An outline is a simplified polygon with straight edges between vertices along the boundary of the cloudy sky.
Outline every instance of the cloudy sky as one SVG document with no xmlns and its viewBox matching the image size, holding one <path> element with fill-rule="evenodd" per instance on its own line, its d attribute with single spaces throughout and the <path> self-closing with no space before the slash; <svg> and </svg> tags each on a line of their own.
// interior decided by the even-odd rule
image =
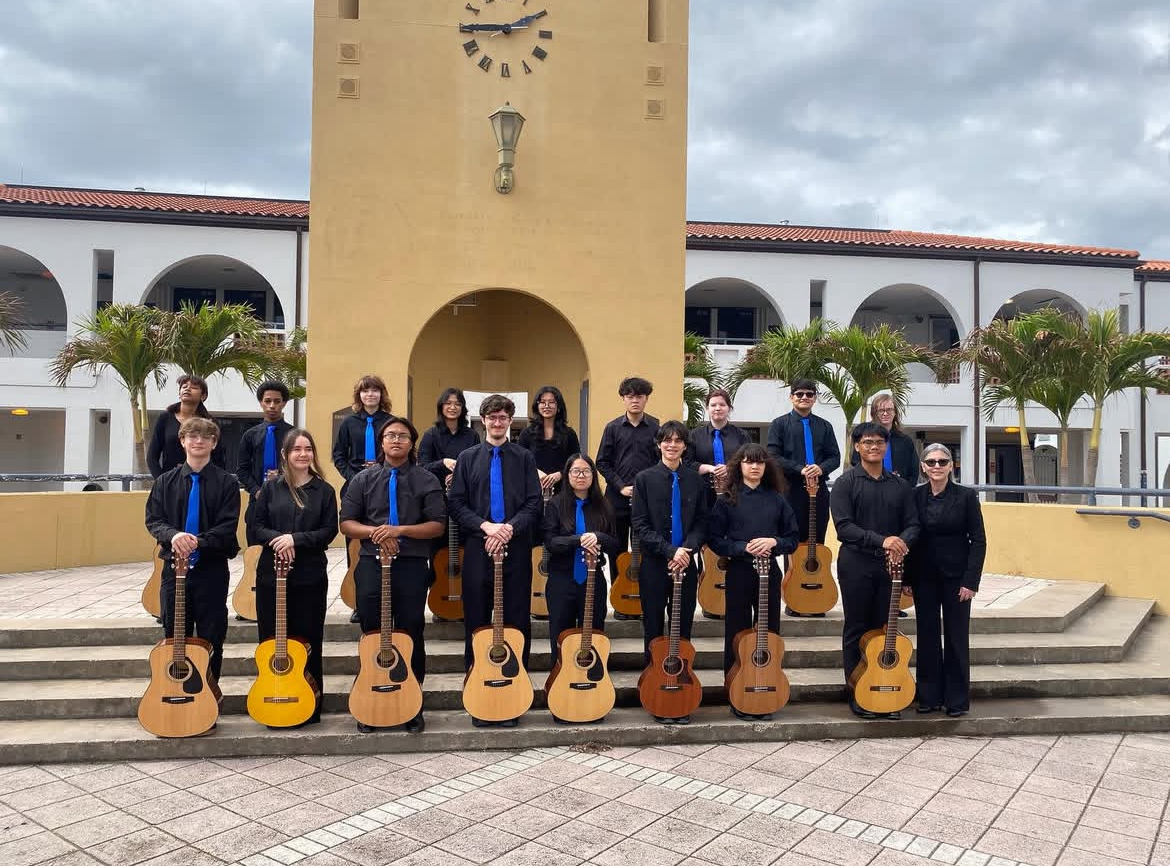
<svg viewBox="0 0 1170 866">
<path fill-rule="evenodd" d="M 1148 257 L 1170 258 L 1170 3 L 1159 0 L 691 0 L 690 219 L 800 223 L 910 229 L 1139 249 Z M 4 0 L 0 39 L 0 182 L 166 190 L 302 198 L 308 193 L 311 29 L 311 0 Z"/>
</svg>

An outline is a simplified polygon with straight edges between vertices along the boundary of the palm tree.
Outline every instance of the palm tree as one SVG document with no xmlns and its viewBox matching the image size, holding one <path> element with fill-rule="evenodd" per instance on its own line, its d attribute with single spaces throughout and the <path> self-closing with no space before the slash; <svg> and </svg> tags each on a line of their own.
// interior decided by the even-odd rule
<svg viewBox="0 0 1170 866">
<path fill-rule="evenodd" d="M 1070 486 L 1070 458 L 1069 430 L 1071 415 L 1079 402 L 1086 396 L 1087 364 L 1088 359 L 1080 347 L 1084 323 L 1079 316 L 1052 308 L 1041 308 L 1030 314 L 1036 321 L 1038 337 L 1046 341 L 1042 370 L 1034 385 L 1033 400 L 1056 416 L 1059 426 L 1060 456 L 1057 486 Z"/>
<path fill-rule="evenodd" d="M 705 409 L 706 397 L 710 390 L 724 386 L 722 377 L 705 339 L 692 332 L 685 332 L 684 337 L 684 371 L 683 395 L 687 426 L 692 428 L 702 423 Z"/>
<path fill-rule="evenodd" d="M 289 335 L 283 344 L 274 344 L 268 360 L 261 370 L 261 377 L 266 380 L 280 381 L 288 387 L 292 398 L 303 398 L 306 393 L 307 359 L 307 330 L 302 327 L 296 327 Z"/>
<path fill-rule="evenodd" d="M 50 379 L 59 387 L 65 386 L 71 373 L 81 368 L 96 374 L 108 368 L 119 378 L 129 397 L 134 435 L 134 470 L 137 475 L 148 472 L 145 451 L 145 433 L 147 426 L 146 385 L 151 379 L 158 388 L 165 383 L 166 348 L 165 343 L 167 313 L 139 305 L 119 304 L 105 307 L 78 323 L 84 334 L 70 338 L 49 365 Z"/>
<path fill-rule="evenodd" d="M 27 341 L 22 331 L 23 325 L 22 316 L 23 304 L 17 297 L 9 293 L 0 293 L 0 346 L 6 347 L 11 354 L 26 347 Z"/>
<path fill-rule="evenodd" d="M 775 379 L 787 384 L 798 378 L 808 378 L 819 382 L 825 377 L 827 358 L 823 350 L 823 343 L 830 325 L 818 317 L 802 328 L 784 326 L 767 331 L 756 345 L 747 352 L 744 358 L 730 373 L 727 383 L 728 389 L 734 394 L 745 381 L 752 379 Z"/>
<path fill-rule="evenodd" d="M 166 330 L 166 361 L 191 374 L 207 379 L 216 374 L 222 375 L 233 370 L 240 373 L 246 384 L 253 386 L 261 380 L 265 368 L 272 363 L 276 348 L 271 336 L 254 316 L 251 307 L 245 304 L 207 304 L 199 306 L 184 302 L 179 312 L 168 315 Z"/>
</svg>

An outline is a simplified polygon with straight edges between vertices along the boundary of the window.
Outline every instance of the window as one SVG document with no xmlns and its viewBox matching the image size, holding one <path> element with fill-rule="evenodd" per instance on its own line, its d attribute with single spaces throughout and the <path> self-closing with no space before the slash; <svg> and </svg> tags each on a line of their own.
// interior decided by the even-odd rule
<svg viewBox="0 0 1170 866">
<path fill-rule="evenodd" d="M 175 287 L 172 291 L 172 298 L 171 311 L 179 312 L 183 303 L 193 304 L 197 309 L 208 304 L 215 304 L 217 300 L 215 289 L 195 288 L 183 288 Z"/>
<path fill-rule="evenodd" d="M 685 330 L 703 337 L 712 337 L 711 329 L 712 309 L 705 307 L 685 307 L 684 325 Z"/>
</svg>

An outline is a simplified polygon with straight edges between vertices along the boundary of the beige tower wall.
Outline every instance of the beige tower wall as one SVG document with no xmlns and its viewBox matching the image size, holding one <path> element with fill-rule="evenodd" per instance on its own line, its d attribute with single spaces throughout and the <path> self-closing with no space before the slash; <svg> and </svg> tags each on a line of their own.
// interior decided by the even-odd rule
<svg viewBox="0 0 1170 866">
<path fill-rule="evenodd" d="M 501 0 L 473 3 L 481 14 L 467 12 L 465 0 L 362 1 L 316 0 L 311 194 L 313 251 L 310 264 L 308 425 L 328 431 L 332 411 L 349 404 L 352 383 L 361 372 L 377 372 L 387 380 L 397 410 L 405 411 L 408 379 L 414 377 L 413 413 L 420 426 L 431 423 L 436 392 L 447 385 L 478 389 L 485 370 L 506 371 L 508 390 L 530 391 L 547 381 L 562 388 L 577 424 L 580 382 L 590 380 L 589 447 L 595 451 L 603 423 L 621 412 L 616 383 L 627 374 L 644 375 L 656 384 L 650 411 L 665 419 L 681 412 L 681 348 L 685 243 L 687 0 Z M 517 151 L 515 190 L 508 196 L 495 192 L 496 143 L 487 117 L 507 100 L 527 118 Z M 459 22 L 504 23 L 538 10 L 549 12 L 527 33 L 461 35 Z M 449 303 L 476 292 L 478 307 L 452 314 Z M 341 96 L 341 79 L 356 79 L 357 98 Z M 461 45 L 473 37 L 482 50 L 469 58 Z M 487 73 L 476 65 L 485 53 L 494 59 Z M 538 44 L 549 53 L 543 62 L 529 53 Z M 498 65 L 507 59 L 513 75 L 501 78 Z M 552 39 L 539 39 L 535 28 L 552 30 Z M 358 20 L 338 18 L 357 6 Z"/>
</svg>

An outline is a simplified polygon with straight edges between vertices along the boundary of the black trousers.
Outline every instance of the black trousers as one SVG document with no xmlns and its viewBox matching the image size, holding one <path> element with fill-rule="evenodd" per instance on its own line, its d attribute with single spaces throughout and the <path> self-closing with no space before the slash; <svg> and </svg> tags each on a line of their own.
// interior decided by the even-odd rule
<svg viewBox="0 0 1170 866">
<path fill-rule="evenodd" d="M 546 587 L 546 596 L 549 612 L 549 633 L 553 663 L 558 657 L 558 642 L 561 632 L 567 629 L 583 627 L 586 585 L 577 583 L 571 574 L 550 573 Z M 594 578 L 594 602 L 592 627 L 597 631 L 603 631 L 607 610 L 607 584 L 599 568 Z"/>
<path fill-rule="evenodd" d="M 226 637 L 228 620 L 227 603 L 229 573 L 227 559 L 204 557 L 189 571 L 186 580 L 186 637 L 195 636 L 207 641 L 212 647 L 209 666 L 212 675 L 219 680 L 223 658 L 223 644 Z M 175 577 L 172 564 L 167 560 L 164 564 L 160 593 L 164 634 L 167 638 L 174 638 Z"/>
<path fill-rule="evenodd" d="M 809 515 L 809 497 L 802 481 L 795 482 L 789 477 L 788 482 L 789 486 L 786 497 L 794 512 L 799 530 L 799 542 L 808 541 Z M 816 499 L 817 535 L 816 542 L 823 544 L 825 540 L 830 514 L 829 492 L 826 483 L 822 479 Z"/>
<path fill-rule="evenodd" d="M 969 710 L 970 701 L 969 634 L 971 603 L 958 601 L 960 579 L 937 578 L 914 585 L 914 597 L 917 628 L 916 676 L 918 704 L 922 706 L 941 706 L 955 710 Z"/>
<path fill-rule="evenodd" d="M 493 605 L 493 562 L 486 552 L 483 537 L 473 536 L 465 541 L 463 585 L 465 636 L 465 668 L 470 671 L 474 658 L 472 648 L 472 634 L 478 628 L 490 625 Z M 528 669 L 531 646 L 531 607 L 532 563 L 529 543 L 511 544 L 503 564 L 503 615 L 505 624 L 521 631 L 524 638 L 522 664 Z"/>
<path fill-rule="evenodd" d="M 323 670 L 323 649 L 324 623 L 327 605 L 328 580 L 323 567 L 318 575 L 299 575 L 294 583 L 291 578 L 286 591 L 287 635 L 304 641 L 310 646 L 306 669 L 324 695 Z M 256 587 L 256 601 L 258 640 L 262 642 L 275 637 L 276 597 L 275 577 L 258 573 Z M 295 565 L 289 576 L 296 574 Z"/>
<path fill-rule="evenodd" d="M 630 550 L 631 524 L 632 509 L 631 505 L 632 499 L 619 495 L 615 497 L 607 497 L 613 509 L 615 521 L 614 526 L 614 534 L 618 541 L 618 553 Z"/>
<path fill-rule="evenodd" d="M 644 636 L 645 661 L 648 665 L 650 659 L 649 646 L 652 639 L 665 634 L 666 612 L 673 599 L 673 582 L 667 570 L 667 560 L 659 556 L 646 554 L 642 560 L 639 582 L 643 613 L 642 617 Z M 681 638 L 690 639 L 696 604 L 698 576 L 694 556 L 686 570 L 682 583 L 681 610 L 670 610 L 670 618 L 678 617 Z"/>
<path fill-rule="evenodd" d="M 889 606 L 892 583 L 883 560 L 842 547 L 838 562 L 838 573 L 844 617 L 842 640 L 843 669 L 847 680 L 861 659 L 859 640 L 869 630 L 883 627 L 888 623 Z"/>
<path fill-rule="evenodd" d="M 724 673 L 729 672 L 735 660 L 735 639 L 740 631 L 754 627 L 758 621 L 759 577 L 752 562 L 736 557 L 729 562 L 726 578 L 726 600 Z M 782 575 L 773 558 L 768 584 L 768 630 L 779 633 L 780 605 L 780 582 Z"/>
<path fill-rule="evenodd" d="M 391 573 L 391 611 L 394 629 L 406 632 L 413 642 L 413 652 L 410 662 L 412 671 L 421 684 L 425 679 L 426 657 L 424 638 L 425 606 L 431 572 L 427 560 L 421 557 L 402 556 L 394 558 Z M 381 565 L 374 556 L 361 556 L 355 574 L 356 603 L 362 633 L 377 631 L 381 628 L 381 604 L 382 600 Z"/>
</svg>

